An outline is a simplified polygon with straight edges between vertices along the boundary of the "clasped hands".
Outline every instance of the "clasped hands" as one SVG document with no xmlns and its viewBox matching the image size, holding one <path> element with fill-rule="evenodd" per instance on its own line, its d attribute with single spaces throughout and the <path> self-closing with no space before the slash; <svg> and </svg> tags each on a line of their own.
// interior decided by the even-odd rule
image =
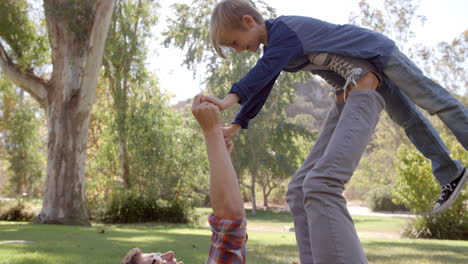
<svg viewBox="0 0 468 264">
<path fill-rule="evenodd" d="M 202 94 L 199 94 L 195 96 L 192 106 L 192 112 L 194 116 L 200 125 L 205 137 L 209 137 L 214 135 L 218 133 L 222 133 L 227 147 L 230 153 L 233 145 L 230 138 L 236 134 L 240 129 L 240 125 L 236 124 L 232 124 L 231 126 L 222 126 L 221 122 L 221 118 L 220 111 L 227 109 L 231 106 L 236 102 L 237 96 L 232 96 L 228 95 L 222 100 L 212 96 L 206 96 Z"/>
</svg>

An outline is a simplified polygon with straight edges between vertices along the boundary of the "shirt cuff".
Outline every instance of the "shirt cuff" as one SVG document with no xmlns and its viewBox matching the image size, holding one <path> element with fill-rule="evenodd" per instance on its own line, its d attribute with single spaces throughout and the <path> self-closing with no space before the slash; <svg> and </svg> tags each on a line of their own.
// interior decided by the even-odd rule
<svg viewBox="0 0 468 264">
<path fill-rule="evenodd" d="M 242 127 L 240 128 L 247 129 L 248 127 L 250 119 L 249 121 L 249 119 L 240 117 L 239 114 L 235 117 L 235 118 L 233 122 L 231 123 L 234 124 L 238 124 Z"/>
<path fill-rule="evenodd" d="M 216 215 L 211 214 L 208 219 L 212 230 L 211 242 L 213 247 L 224 250 L 228 250 L 228 251 L 241 249 L 245 244 L 247 239 L 246 228 L 247 222 L 246 218 L 243 218 L 235 220 L 222 219 L 215 216 Z"/>
<path fill-rule="evenodd" d="M 234 93 L 238 95 L 239 99 L 238 103 L 242 105 L 242 104 L 248 100 L 248 95 L 236 84 L 238 83 L 233 84 L 233 85 L 228 93 L 229 94 Z"/>
</svg>

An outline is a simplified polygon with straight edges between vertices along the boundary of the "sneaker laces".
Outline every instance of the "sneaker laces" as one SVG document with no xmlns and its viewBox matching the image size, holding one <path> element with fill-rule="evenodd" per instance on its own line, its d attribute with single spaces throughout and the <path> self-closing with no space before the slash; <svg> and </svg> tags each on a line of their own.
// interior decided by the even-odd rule
<svg viewBox="0 0 468 264">
<path fill-rule="evenodd" d="M 442 188 L 441 194 L 440 195 L 438 201 L 444 200 L 445 196 L 445 194 L 449 192 L 453 192 L 454 188 L 453 190 L 452 185 L 451 183 L 444 185 Z"/>
<path fill-rule="evenodd" d="M 331 60 L 329 64 L 329 68 L 337 73 L 341 76 L 346 80 L 346 82 L 343 88 L 344 90 L 344 100 L 346 100 L 346 94 L 347 88 L 350 83 L 357 85 L 356 82 L 356 76 L 360 75 L 362 73 L 362 69 L 353 67 L 351 64 L 339 57 L 335 56 L 331 56 Z"/>
</svg>

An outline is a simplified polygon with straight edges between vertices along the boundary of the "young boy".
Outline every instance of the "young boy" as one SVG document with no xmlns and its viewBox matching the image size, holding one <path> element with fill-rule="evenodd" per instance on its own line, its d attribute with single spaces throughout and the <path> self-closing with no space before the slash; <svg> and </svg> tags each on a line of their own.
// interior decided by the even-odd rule
<svg viewBox="0 0 468 264">
<path fill-rule="evenodd" d="M 223 110 L 238 102 L 243 105 L 232 126 L 225 130 L 225 136 L 233 136 L 241 128 L 247 128 L 250 120 L 260 111 L 268 96 L 276 79 L 281 71 L 294 72 L 301 70 L 307 70 L 319 75 L 332 82 L 339 83 L 344 79 L 344 89 L 337 89 L 336 92 L 343 92 L 355 79 L 359 66 L 348 63 L 350 58 L 369 62 L 388 79 L 387 84 L 396 86 L 407 94 L 403 96 L 399 90 L 394 88 L 385 100 L 404 101 L 401 105 L 386 109 L 390 116 L 401 116 L 395 112 L 407 113 L 406 118 L 395 121 L 404 128 L 409 138 L 425 157 L 431 159 L 434 175 L 442 186 L 441 196 L 434 207 L 433 213 L 441 212 L 451 205 L 459 194 L 468 176 L 468 171 L 457 161 L 451 160 L 447 149 L 434 129 L 412 104 L 406 95 L 431 114 L 436 114 L 449 128 L 464 147 L 468 150 L 468 110 L 442 87 L 427 77 L 408 59 L 400 52 L 393 41 L 378 33 L 352 25 L 335 25 L 308 17 L 285 16 L 264 21 L 261 15 L 245 0 L 226 0 L 220 2 L 213 10 L 210 29 L 213 44 L 217 52 L 224 58 L 222 47 L 230 47 L 239 52 L 246 50 L 256 52 L 260 44 L 264 44 L 264 54 L 255 66 L 239 82 L 235 83 L 227 96 L 222 100 L 212 97 L 205 97 L 219 106 Z M 414 133 L 406 128 L 405 124 L 414 122 L 409 118 L 417 118 L 419 123 L 424 125 L 423 135 Z"/>
<path fill-rule="evenodd" d="M 335 107 L 329 114 L 315 146 L 302 166 L 294 176 L 289 186 L 287 197 L 295 223 L 301 263 L 367 263 L 341 193 L 352 174 L 368 142 L 378 119 L 378 115 L 385 99 L 387 111 L 394 121 L 403 126 L 408 136 L 420 151 L 432 161 L 434 174 L 443 187 L 440 198 L 434 209 L 435 212 L 443 210 L 455 200 L 468 176 L 460 162 L 451 160 L 446 148 L 431 125 L 395 86 L 403 90 L 413 100 L 432 114 L 436 113 L 453 132 L 464 147 L 468 149 L 468 118 L 466 108 L 441 87 L 426 77 L 405 57 L 397 49 L 393 41 L 378 33 L 351 25 L 334 25 L 311 18 L 288 16 L 264 21 L 261 15 L 245 0 L 224 0 L 217 5 L 212 13 L 210 30 L 213 44 L 217 52 L 223 57 L 222 46 L 234 48 L 237 52 L 246 51 L 256 52 L 260 45 L 264 44 L 264 54 L 254 67 L 239 82 L 234 84 L 229 94 L 222 100 L 212 97 L 203 98 L 216 104 L 223 110 L 238 102 L 243 105 L 232 126 L 224 130 L 224 136 L 229 137 L 237 133 L 240 128 L 247 128 L 250 120 L 260 111 L 268 96 L 276 79 L 282 70 L 291 72 L 306 70 L 321 76 L 336 87 L 337 101 Z M 380 84 L 378 90 L 384 97 L 373 91 Z"/>
</svg>

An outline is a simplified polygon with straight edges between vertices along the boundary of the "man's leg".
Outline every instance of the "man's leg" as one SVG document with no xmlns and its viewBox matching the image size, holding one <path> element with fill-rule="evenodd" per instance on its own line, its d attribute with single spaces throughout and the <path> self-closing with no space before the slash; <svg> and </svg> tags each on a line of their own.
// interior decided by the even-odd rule
<svg viewBox="0 0 468 264">
<path fill-rule="evenodd" d="M 304 180 L 303 189 L 305 207 L 308 223 L 313 260 L 313 264 L 346 263 L 354 264 L 367 263 L 367 261 L 355 229 L 353 221 L 346 207 L 346 201 L 342 194 L 344 190 L 344 184 L 349 181 L 373 133 L 381 111 L 384 106 L 384 99 L 375 90 L 357 90 L 350 92 L 334 132 L 323 155 L 308 173 Z"/>
<path fill-rule="evenodd" d="M 451 182 L 461 174 L 463 167 L 460 162 L 452 159 L 447 148 L 435 129 L 432 125 L 409 99 L 406 95 L 401 92 L 392 82 L 385 77 L 380 87 L 376 91 L 380 93 L 385 100 L 385 109 L 392 120 L 404 129 L 406 134 L 416 148 L 427 158 L 431 160 L 433 173 L 441 186 Z"/>
<path fill-rule="evenodd" d="M 448 91 L 432 80 L 424 75 L 420 69 L 409 59 L 396 48 L 395 48 L 384 70 L 385 75 L 400 89 L 419 106 L 426 110 L 432 115 L 436 114 L 453 133 L 460 143 L 468 150 L 468 112 L 467 108 L 451 95 Z"/>
<path fill-rule="evenodd" d="M 309 239 L 309 231 L 307 217 L 304 205 L 304 199 L 302 191 L 303 182 L 306 175 L 313 167 L 317 161 L 321 158 L 335 129 L 342 111 L 344 104 L 340 102 L 336 102 L 334 108 L 331 109 L 325 121 L 318 138 L 309 155 L 295 174 L 288 186 L 288 190 L 286 194 L 286 199 L 293 217 L 297 244 L 299 249 L 300 263 L 311 264 L 313 263 L 310 240 Z"/>
</svg>

